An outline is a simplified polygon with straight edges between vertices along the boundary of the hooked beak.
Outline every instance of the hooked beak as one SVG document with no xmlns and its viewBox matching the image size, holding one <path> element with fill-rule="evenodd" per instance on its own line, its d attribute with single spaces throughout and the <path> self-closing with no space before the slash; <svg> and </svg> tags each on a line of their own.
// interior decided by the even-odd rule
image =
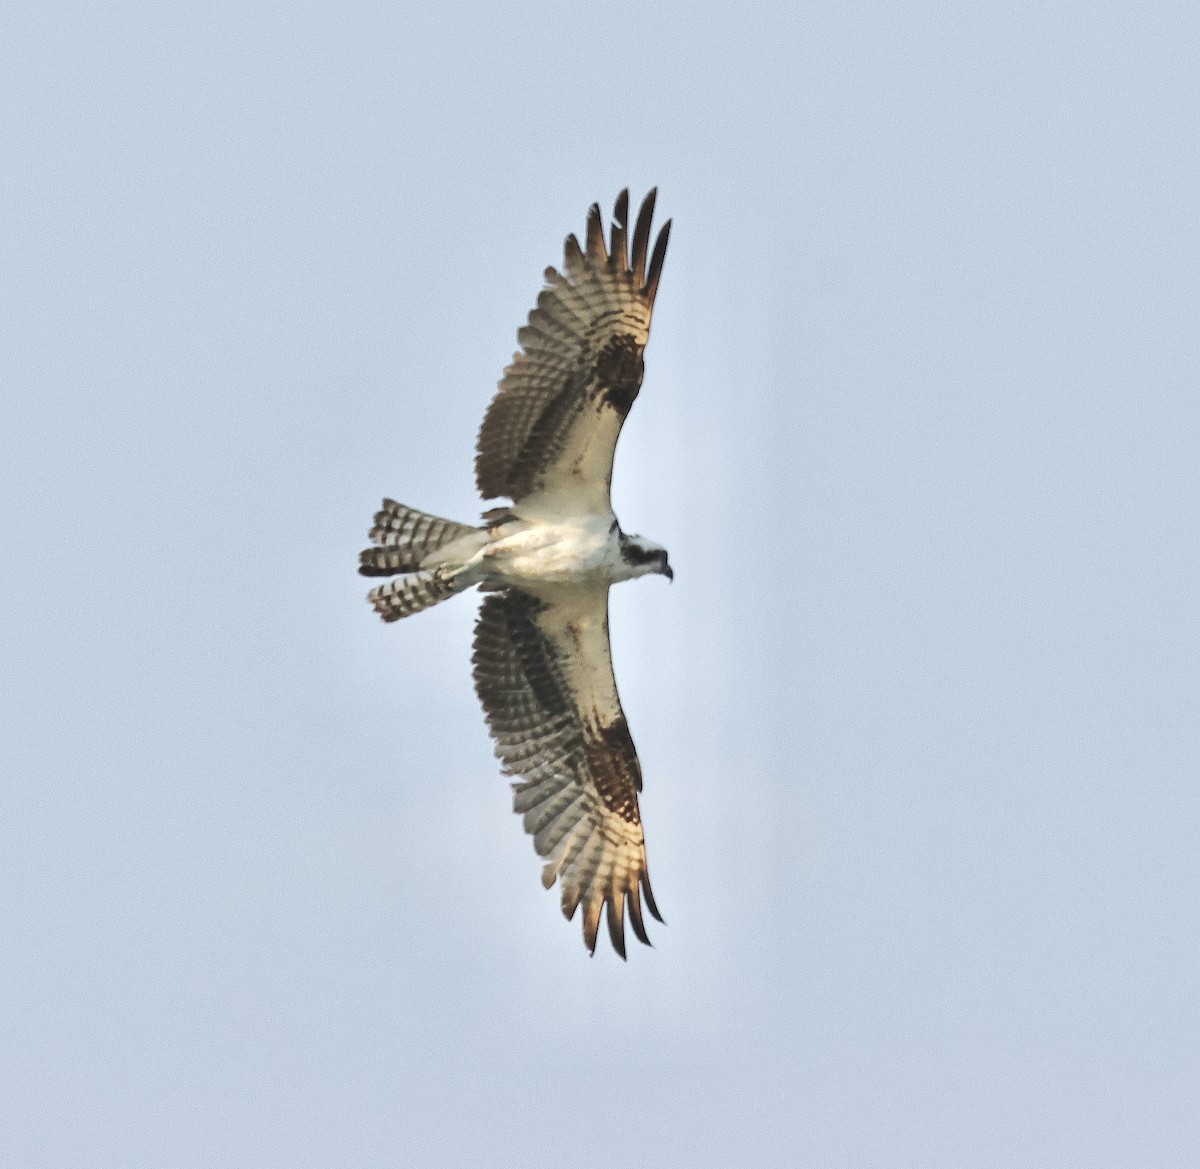
<svg viewBox="0 0 1200 1169">
<path fill-rule="evenodd" d="M 662 574 L 665 575 L 669 582 L 672 582 L 674 578 L 674 574 L 671 565 L 667 564 L 663 566 Z"/>
</svg>

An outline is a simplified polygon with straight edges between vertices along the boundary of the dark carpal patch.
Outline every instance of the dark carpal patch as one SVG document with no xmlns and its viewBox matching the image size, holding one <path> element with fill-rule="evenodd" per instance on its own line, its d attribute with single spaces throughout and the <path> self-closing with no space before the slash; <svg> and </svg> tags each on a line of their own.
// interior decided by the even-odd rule
<svg viewBox="0 0 1200 1169">
<path fill-rule="evenodd" d="M 608 403 L 624 418 L 629 412 L 641 386 L 644 370 L 641 348 L 634 337 L 628 334 L 618 334 L 610 339 L 596 358 L 596 372 L 602 400 Z"/>
<path fill-rule="evenodd" d="M 640 823 L 636 794 L 642 787 L 641 769 L 626 720 L 622 715 L 617 721 L 586 729 L 586 749 L 589 773 L 605 805 L 628 823 Z"/>
</svg>

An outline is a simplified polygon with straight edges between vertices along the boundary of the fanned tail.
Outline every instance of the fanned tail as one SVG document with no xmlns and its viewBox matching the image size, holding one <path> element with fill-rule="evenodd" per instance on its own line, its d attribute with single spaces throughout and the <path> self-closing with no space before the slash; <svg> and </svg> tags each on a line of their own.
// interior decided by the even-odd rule
<svg viewBox="0 0 1200 1169">
<path fill-rule="evenodd" d="M 384 622 L 392 622 L 429 608 L 469 587 L 472 582 L 466 575 L 450 573 L 439 569 L 434 571 L 411 573 L 392 580 L 372 590 L 367 598 Z"/>
<path fill-rule="evenodd" d="M 366 576 L 388 576 L 421 571 L 426 557 L 458 539 L 476 532 L 475 528 L 413 509 L 386 498 L 375 516 L 370 538 L 375 546 L 361 551 L 359 573 Z"/>
</svg>

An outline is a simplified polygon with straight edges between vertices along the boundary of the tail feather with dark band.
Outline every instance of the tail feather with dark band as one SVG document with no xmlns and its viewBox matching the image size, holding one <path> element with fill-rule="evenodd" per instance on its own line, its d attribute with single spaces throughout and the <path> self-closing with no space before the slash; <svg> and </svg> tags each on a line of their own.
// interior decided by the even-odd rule
<svg viewBox="0 0 1200 1169">
<path fill-rule="evenodd" d="M 470 586 L 471 581 L 438 570 L 433 572 L 421 572 L 405 575 L 390 581 L 372 590 L 367 598 L 384 622 L 393 622 L 433 606 Z"/>
<path fill-rule="evenodd" d="M 365 576 L 389 576 L 401 573 L 421 571 L 424 558 L 456 539 L 477 529 L 416 510 L 386 498 L 381 509 L 375 516 L 370 538 L 375 546 L 361 551 L 359 573 Z"/>
</svg>

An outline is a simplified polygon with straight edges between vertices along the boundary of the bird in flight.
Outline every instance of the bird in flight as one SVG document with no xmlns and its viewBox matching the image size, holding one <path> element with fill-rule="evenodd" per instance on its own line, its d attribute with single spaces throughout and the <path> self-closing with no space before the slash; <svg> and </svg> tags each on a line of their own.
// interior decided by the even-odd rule
<svg viewBox="0 0 1200 1169">
<path fill-rule="evenodd" d="M 607 247 L 598 204 L 590 208 L 583 247 L 573 233 L 566 238 L 562 270 L 545 269 L 545 283 L 480 428 L 475 464 L 477 487 L 485 500 L 507 498 L 511 503 L 486 510 L 478 527 L 436 517 L 385 498 L 360 559 L 361 575 L 391 577 L 367 596 L 385 623 L 409 616 L 477 584 L 485 592 L 474 636 L 474 681 L 505 773 L 514 776 L 514 807 L 544 864 L 542 886 L 560 883 L 562 911 L 569 921 L 581 906 L 584 944 L 594 954 L 602 910 L 613 946 L 624 959 L 626 905 L 633 933 L 648 946 L 642 904 L 661 922 L 649 881 L 638 799 L 643 775 L 615 685 L 608 629 L 609 586 L 651 573 L 674 577 L 664 547 L 622 530 L 611 508 L 610 489 L 615 446 L 643 379 L 643 357 L 670 230 L 668 220 L 649 249 L 656 191 L 647 194 L 629 238 L 627 189 L 616 200 Z"/>
</svg>

